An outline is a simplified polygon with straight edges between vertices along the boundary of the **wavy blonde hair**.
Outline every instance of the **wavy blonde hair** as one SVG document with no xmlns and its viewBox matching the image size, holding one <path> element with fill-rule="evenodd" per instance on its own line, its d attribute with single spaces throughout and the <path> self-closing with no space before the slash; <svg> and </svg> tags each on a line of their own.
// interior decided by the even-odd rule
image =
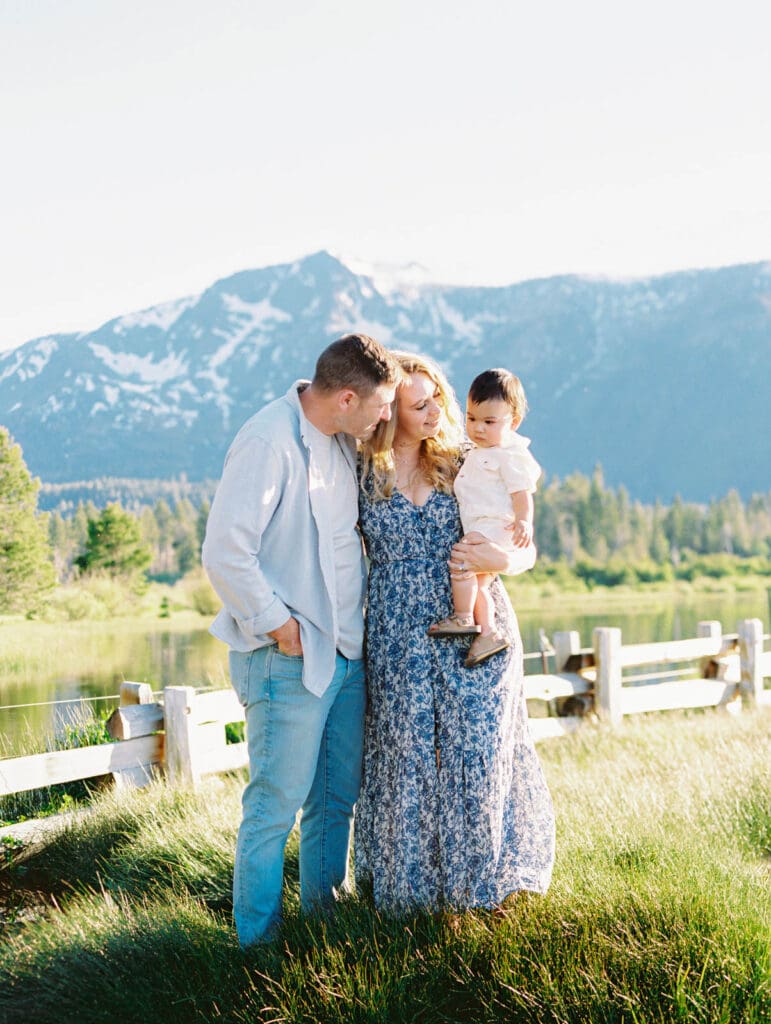
<svg viewBox="0 0 771 1024">
<path fill-rule="evenodd" d="M 426 481 L 435 489 L 443 493 L 452 493 L 452 485 L 460 465 L 460 458 L 464 437 L 461 412 L 453 390 L 440 368 L 432 361 L 421 355 L 399 351 L 392 351 L 405 376 L 397 389 L 397 396 L 392 405 L 392 413 L 390 421 L 381 421 L 372 436 L 361 445 L 362 467 L 362 484 L 371 476 L 371 495 L 376 500 L 389 499 L 395 488 L 396 473 L 393 452 L 394 440 L 398 425 L 398 389 L 409 384 L 410 374 L 425 374 L 439 390 L 439 403 L 442 408 L 440 429 L 435 437 L 424 439 L 421 443 L 419 467 Z"/>
</svg>

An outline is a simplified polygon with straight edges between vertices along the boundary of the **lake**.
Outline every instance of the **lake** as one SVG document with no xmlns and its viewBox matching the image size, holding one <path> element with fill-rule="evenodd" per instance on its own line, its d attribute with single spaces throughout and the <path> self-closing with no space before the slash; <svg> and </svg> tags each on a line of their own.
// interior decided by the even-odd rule
<svg viewBox="0 0 771 1024">
<path fill-rule="evenodd" d="M 164 627 L 163 622 L 126 624 L 112 632 L 105 623 L 92 630 L 79 623 L 77 629 L 66 624 L 50 627 L 52 640 L 62 638 L 67 656 L 52 654 L 52 663 L 43 670 L 31 672 L 18 665 L 0 675 L 0 733 L 4 755 L 24 750 L 45 749 L 45 737 L 57 732 L 83 714 L 83 700 L 95 709 L 113 708 L 122 680 L 148 682 L 157 693 L 166 685 L 189 685 L 199 688 L 220 688 L 228 684 L 226 647 L 207 633 L 208 620 L 201 619 L 198 628 Z M 551 637 L 556 630 L 578 629 L 584 646 L 590 646 L 594 626 L 620 626 L 624 642 L 640 642 L 696 636 L 696 622 L 705 619 L 721 620 L 724 632 L 735 632 L 739 619 L 759 617 L 768 631 L 768 600 L 764 591 L 732 595 L 698 594 L 687 599 L 664 596 L 620 603 L 613 601 L 604 607 L 587 598 L 582 607 L 522 611 L 519 617 L 525 651 L 537 651 L 539 627 Z M 540 661 L 528 662 L 529 671 L 540 671 Z M 10 710 L 7 705 L 28 705 Z"/>
</svg>

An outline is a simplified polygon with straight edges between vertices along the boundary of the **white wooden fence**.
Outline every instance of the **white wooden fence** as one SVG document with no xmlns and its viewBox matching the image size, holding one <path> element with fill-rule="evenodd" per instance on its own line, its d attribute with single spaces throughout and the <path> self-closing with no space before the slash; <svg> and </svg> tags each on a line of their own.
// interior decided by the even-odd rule
<svg viewBox="0 0 771 1024">
<path fill-rule="evenodd" d="M 592 648 L 581 648 L 578 632 L 555 633 L 553 649 L 556 672 L 525 676 L 525 696 L 532 710 L 530 729 L 536 741 L 567 734 L 593 716 L 615 727 L 629 714 L 673 709 L 711 707 L 733 710 L 771 703 L 771 689 L 764 689 L 764 677 L 771 677 L 771 652 L 765 652 L 762 623 L 756 618 L 739 623 L 738 634 L 723 635 L 720 622 L 699 622 L 697 638 L 623 646 L 620 628 L 595 628 Z M 203 776 L 237 769 L 247 764 L 246 743 L 227 743 L 226 724 L 244 721 L 244 711 L 231 689 L 197 694 L 193 687 L 165 687 L 162 703 L 155 702 L 149 684 L 124 683 L 121 689 L 121 704 L 107 722 L 114 743 L 0 760 L 0 796 L 110 774 L 118 785 L 142 785 L 157 771 L 163 771 L 171 782 L 194 787 Z M 630 675 L 625 669 L 652 668 L 650 672 Z"/>
<path fill-rule="evenodd" d="M 545 718 L 531 717 L 530 724 L 535 740 L 560 735 L 574 730 L 588 714 L 619 727 L 625 715 L 643 712 L 712 707 L 733 711 L 771 703 L 771 689 L 764 689 L 764 678 L 771 676 L 771 652 L 765 652 L 762 622 L 758 619 L 740 621 L 737 634 L 723 635 L 720 621 L 700 621 L 695 639 L 624 645 L 620 628 L 598 627 L 593 632 L 593 647 L 581 649 L 578 632 L 555 633 L 554 651 L 557 673 L 526 676 L 525 689 L 528 701 L 547 701 L 553 714 Z M 653 671 L 631 673 L 625 670 L 643 668 Z"/>
</svg>

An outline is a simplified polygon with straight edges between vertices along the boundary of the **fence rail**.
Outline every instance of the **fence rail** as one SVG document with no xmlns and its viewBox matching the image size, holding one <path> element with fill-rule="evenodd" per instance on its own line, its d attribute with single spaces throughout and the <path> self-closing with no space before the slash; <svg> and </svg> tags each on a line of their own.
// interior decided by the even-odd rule
<svg viewBox="0 0 771 1024">
<path fill-rule="evenodd" d="M 623 646 L 620 628 L 596 627 L 591 648 L 582 648 L 578 631 L 556 632 L 552 644 L 542 636 L 542 651 L 529 657 L 554 658 L 555 672 L 526 675 L 523 690 L 532 712 L 529 725 L 535 741 L 566 735 L 594 717 L 619 727 L 625 715 L 682 708 L 716 708 L 734 712 L 771 703 L 771 689 L 764 688 L 764 679 L 771 676 L 771 651 L 765 651 L 762 622 L 755 619 L 740 621 L 737 634 L 723 634 L 720 621 L 699 622 L 697 638 Z M 0 796 L 111 774 L 117 785 L 143 785 L 159 770 L 173 783 L 195 787 L 203 776 L 243 768 L 248 762 L 245 742 L 228 743 L 226 725 L 244 721 L 244 710 L 231 689 L 199 693 L 191 686 L 166 687 L 159 703 L 148 684 L 129 682 L 121 686 L 120 703 L 106 723 L 113 743 L 0 760 Z M 636 675 L 624 674 L 625 669 L 655 667 L 655 671 Z M 670 667 L 688 661 L 692 669 Z M 684 670 L 696 673 L 693 678 L 683 678 Z"/>
</svg>

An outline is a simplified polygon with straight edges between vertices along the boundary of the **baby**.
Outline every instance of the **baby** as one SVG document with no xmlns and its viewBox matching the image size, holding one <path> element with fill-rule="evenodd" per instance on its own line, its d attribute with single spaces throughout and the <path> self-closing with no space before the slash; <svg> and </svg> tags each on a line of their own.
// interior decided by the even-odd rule
<svg viewBox="0 0 771 1024">
<path fill-rule="evenodd" d="M 467 400 L 467 433 L 475 447 L 469 451 L 453 485 L 459 507 L 464 533 L 477 532 L 510 551 L 508 573 L 517 574 L 532 568 L 537 557 L 533 539 L 533 493 L 542 470 L 528 450 L 530 440 L 516 433 L 527 409 L 524 390 L 518 378 L 504 368 L 483 371 L 472 383 Z M 428 628 L 431 637 L 476 635 L 469 649 L 465 663 L 470 668 L 510 645 L 508 639 L 495 630 L 494 602 L 489 587 L 495 575 L 456 571 L 451 574 L 454 614 Z"/>
</svg>

